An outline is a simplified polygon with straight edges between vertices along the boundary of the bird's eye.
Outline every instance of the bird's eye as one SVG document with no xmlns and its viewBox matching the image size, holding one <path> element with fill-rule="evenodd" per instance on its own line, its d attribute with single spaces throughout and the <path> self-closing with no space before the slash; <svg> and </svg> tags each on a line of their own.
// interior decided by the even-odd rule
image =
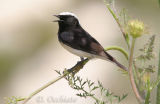
<svg viewBox="0 0 160 104">
<path fill-rule="evenodd" d="M 77 24 L 77 20 L 76 19 L 71 17 L 72 18 L 68 18 L 67 21 L 68 22 L 72 24 L 72 25 L 76 25 Z"/>
<path fill-rule="evenodd" d="M 74 21 L 74 24 L 77 25 L 77 21 Z"/>
<path fill-rule="evenodd" d="M 73 22 L 74 21 L 73 18 L 69 18 L 68 17 L 67 22 Z"/>
</svg>

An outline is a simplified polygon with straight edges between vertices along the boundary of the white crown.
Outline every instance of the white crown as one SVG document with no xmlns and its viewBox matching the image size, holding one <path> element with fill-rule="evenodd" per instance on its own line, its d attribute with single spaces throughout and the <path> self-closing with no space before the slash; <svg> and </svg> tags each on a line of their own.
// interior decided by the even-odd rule
<svg viewBox="0 0 160 104">
<path fill-rule="evenodd" d="M 75 17 L 78 18 L 74 13 L 68 12 L 62 12 L 58 15 L 70 15 Z"/>
</svg>

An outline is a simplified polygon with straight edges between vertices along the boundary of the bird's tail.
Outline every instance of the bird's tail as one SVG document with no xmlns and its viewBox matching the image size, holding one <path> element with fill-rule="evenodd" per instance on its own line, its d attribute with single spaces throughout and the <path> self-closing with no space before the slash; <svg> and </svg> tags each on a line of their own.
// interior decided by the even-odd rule
<svg viewBox="0 0 160 104">
<path fill-rule="evenodd" d="M 106 52 L 105 53 L 107 57 L 107 61 L 108 60 L 114 63 L 119 67 L 127 71 L 128 70 L 127 67 L 126 67 L 118 62 L 118 61 Z"/>
<path fill-rule="evenodd" d="M 129 69 L 127 68 L 123 65 L 118 62 L 118 61 L 114 59 L 114 61 L 113 62 L 119 67 L 127 71 Z"/>
</svg>

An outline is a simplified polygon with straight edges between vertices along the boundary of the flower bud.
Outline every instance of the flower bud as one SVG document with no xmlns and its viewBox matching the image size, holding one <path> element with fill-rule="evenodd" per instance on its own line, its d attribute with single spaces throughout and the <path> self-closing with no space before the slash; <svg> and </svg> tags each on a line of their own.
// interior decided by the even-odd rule
<svg viewBox="0 0 160 104">
<path fill-rule="evenodd" d="M 145 28 L 144 23 L 138 20 L 132 20 L 128 22 L 126 29 L 127 33 L 129 34 L 134 38 L 135 38 L 139 37 L 145 33 Z"/>
</svg>

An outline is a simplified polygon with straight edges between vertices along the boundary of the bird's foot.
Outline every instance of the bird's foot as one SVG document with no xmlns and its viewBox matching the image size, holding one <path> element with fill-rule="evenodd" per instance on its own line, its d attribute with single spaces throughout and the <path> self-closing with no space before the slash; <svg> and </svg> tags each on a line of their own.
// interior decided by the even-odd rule
<svg viewBox="0 0 160 104">
<path fill-rule="evenodd" d="M 77 61 L 77 64 L 80 63 L 80 62 L 85 60 L 84 57 L 80 57 L 80 61 Z"/>
<path fill-rule="evenodd" d="M 84 61 L 84 57 L 80 57 L 81 61 Z"/>
</svg>

